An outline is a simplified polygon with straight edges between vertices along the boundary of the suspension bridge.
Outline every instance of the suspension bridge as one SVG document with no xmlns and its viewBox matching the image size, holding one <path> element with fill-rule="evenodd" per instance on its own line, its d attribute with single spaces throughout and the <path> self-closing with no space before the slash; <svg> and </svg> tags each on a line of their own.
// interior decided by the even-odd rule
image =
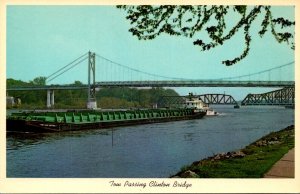
<svg viewBox="0 0 300 194">
<path fill-rule="evenodd" d="M 97 108 L 96 97 L 96 89 L 106 87 L 256 87 L 293 88 L 296 82 L 292 81 L 281 81 L 271 80 L 273 72 L 278 71 L 281 78 L 281 72 L 283 68 L 290 66 L 295 63 L 294 61 L 272 68 L 250 74 L 214 79 L 192 79 L 173 77 L 151 73 L 118 63 L 92 52 L 88 52 L 72 61 L 58 70 L 46 77 L 46 81 L 47 85 L 41 86 L 36 85 L 27 87 L 20 87 L 16 86 L 7 88 L 7 91 L 18 91 L 47 90 L 47 107 L 51 107 L 54 106 L 54 90 L 71 90 L 86 89 L 88 93 L 87 108 Z M 87 61 L 88 66 L 87 71 L 88 77 L 87 84 L 76 86 L 71 84 L 59 85 L 49 85 L 53 80 L 63 75 L 80 64 Z M 96 68 L 96 56 L 99 61 Z M 250 79 L 255 76 L 255 81 Z M 107 69 L 110 73 L 103 71 Z M 282 100 L 283 102 L 285 100 L 283 95 Z M 96 82 L 96 76 L 99 77 Z M 286 96 L 290 98 L 291 95 Z"/>
</svg>

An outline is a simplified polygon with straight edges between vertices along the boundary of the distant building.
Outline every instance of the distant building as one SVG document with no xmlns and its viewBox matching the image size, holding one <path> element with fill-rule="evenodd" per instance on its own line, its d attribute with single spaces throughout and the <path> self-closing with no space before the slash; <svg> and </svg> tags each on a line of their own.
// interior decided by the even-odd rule
<svg viewBox="0 0 300 194">
<path fill-rule="evenodd" d="M 21 99 L 18 97 L 15 98 L 11 96 L 6 96 L 6 107 L 8 108 L 17 107 L 21 105 Z"/>
<path fill-rule="evenodd" d="M 10 96 L 6 96 L 6 106 L 9 107 L 13 107 L 15 104 L 14 97 Z"/>
</svg>

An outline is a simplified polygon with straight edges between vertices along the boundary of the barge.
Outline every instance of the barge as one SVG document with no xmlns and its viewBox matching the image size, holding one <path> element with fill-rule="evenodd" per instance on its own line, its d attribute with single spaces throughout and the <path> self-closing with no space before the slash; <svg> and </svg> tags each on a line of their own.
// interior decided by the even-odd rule
<svg viewBox="0 0 300 194">
<path fill-rule="evenodd" d="M 37 112 L 37 111 L 13 113 L 6 118 L 7 132 L 33 132 L 37 133 L 50 132 L 71 131 L 93 129 L 98 129 L 123 126 L 164 122 L 193 119 L 199 119 L 206 115 L 207 113 L 203 106 L 203 102 L 190 94 L 189 98 L 186 100 L 185 104 L 182 108 L 178 108 L 168 109 L 170 108 L 158 109 L 132 110 L 122 110 L 118 111 L 114 110 L 108 111 L 86 110 L 60 111 L 54 112 L 56 111 Z"/>
<path fill-rule="evenodd" d="M 158 109 L 115 111 L 82 111 L 54 112 L 27 112 L 13 113 L 6 118 L 7 132 L 36 132 L 34 133 L 69 131 L 92 129 L 98 129 L 114 127 L 153 123 L 173 121 L 202 118 L 206 113 L 203 111 L 192 108 L 185 108 L 183 109 Z"/>
</svg>

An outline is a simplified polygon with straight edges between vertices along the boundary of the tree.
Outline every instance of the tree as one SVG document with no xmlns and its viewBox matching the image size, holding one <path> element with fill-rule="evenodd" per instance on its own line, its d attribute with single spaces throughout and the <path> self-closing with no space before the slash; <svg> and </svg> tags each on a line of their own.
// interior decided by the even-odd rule
<svg viewBox="0 0 300 194">
<path fill-rule="evenodd" d="M 75 81 L 74 84 L 76 86 L 82 86 L 84 84 L 80 81 Z"/>
<path fill-rule="evenodd" d="M 295 25 L 295 22 L 281 17 L 277 18 L 273 18 L 271 6 L 208 6 L 204 5 L 194 6 L 190 5 L 180 6 L 169 5 L 157 6 L 144 5 L 142 6 L 117 6 L 117 8 L 125 10 L 127 13 L 127 19 L 130 20 L 132 26 L 129 30 L 132 34 L 143 40 L 151 40 L 163 33 L 173 36 L 183 36 L 191 38 L 194 38 L 198 32 L 206 31 L 211 42 L 206 43 L 201 39 L 196 39 L 193 44 L 201 47 L 202 51 L 208 50 L 224 44 L 228 40 L 235 36 L 240 29 L 242 29 L 244 33 L 245 47 L 242 53 L 233 59 L 221 61 L 222 63 L 228 66 L 235 64 L 246 57 L 249 53 L 251 40 L 250 29 L 256 19 L 257 20 L 259 15 L 263 15 L 259 32 L 258 33 L 262 38 L 269 29 L 277 42 L 282 43 L 284 42 L 291 45 L 291 49 L 295 49 L 294 40 L 294 33 L 290 27 Z M 234 26 L 227 30 L 228 22 L 225 17 L 230 12 L 236 12 L 240 17 L 238 21 Z"/>
<path fill-rule="evenodd" d="M 34 85 L 38 85 L 42 86 L 46 85 L 46 79 L 48 78 L 44 77 L 40 76 L 40 77 L 33 78 L 35 79 L 32 81 L 29 82 Z"/>
</svg>

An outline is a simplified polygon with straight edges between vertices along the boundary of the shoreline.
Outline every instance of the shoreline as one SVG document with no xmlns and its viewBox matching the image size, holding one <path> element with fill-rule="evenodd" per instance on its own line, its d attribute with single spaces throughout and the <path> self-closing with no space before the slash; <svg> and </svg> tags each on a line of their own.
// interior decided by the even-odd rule
<svg viewBox="0 0 300 194">
<path fill-rule="evenodd" d="M 187 166 L 182 167 L 180 171 L 174 175 L 170 176 L 170 178 L 263 178 L 264 174 L 268 172 L 277 161 L 281 159 L 290 149 L 294 148 L 295 136 L 295 128 L 293 124 L 287 127 L 276 132 L 272 132 L 264 136 L 252 143 L 243 148 L 238 150 L 225 153 L 220 153 L 210 157 L 194 162 Z"/>
</svg>

